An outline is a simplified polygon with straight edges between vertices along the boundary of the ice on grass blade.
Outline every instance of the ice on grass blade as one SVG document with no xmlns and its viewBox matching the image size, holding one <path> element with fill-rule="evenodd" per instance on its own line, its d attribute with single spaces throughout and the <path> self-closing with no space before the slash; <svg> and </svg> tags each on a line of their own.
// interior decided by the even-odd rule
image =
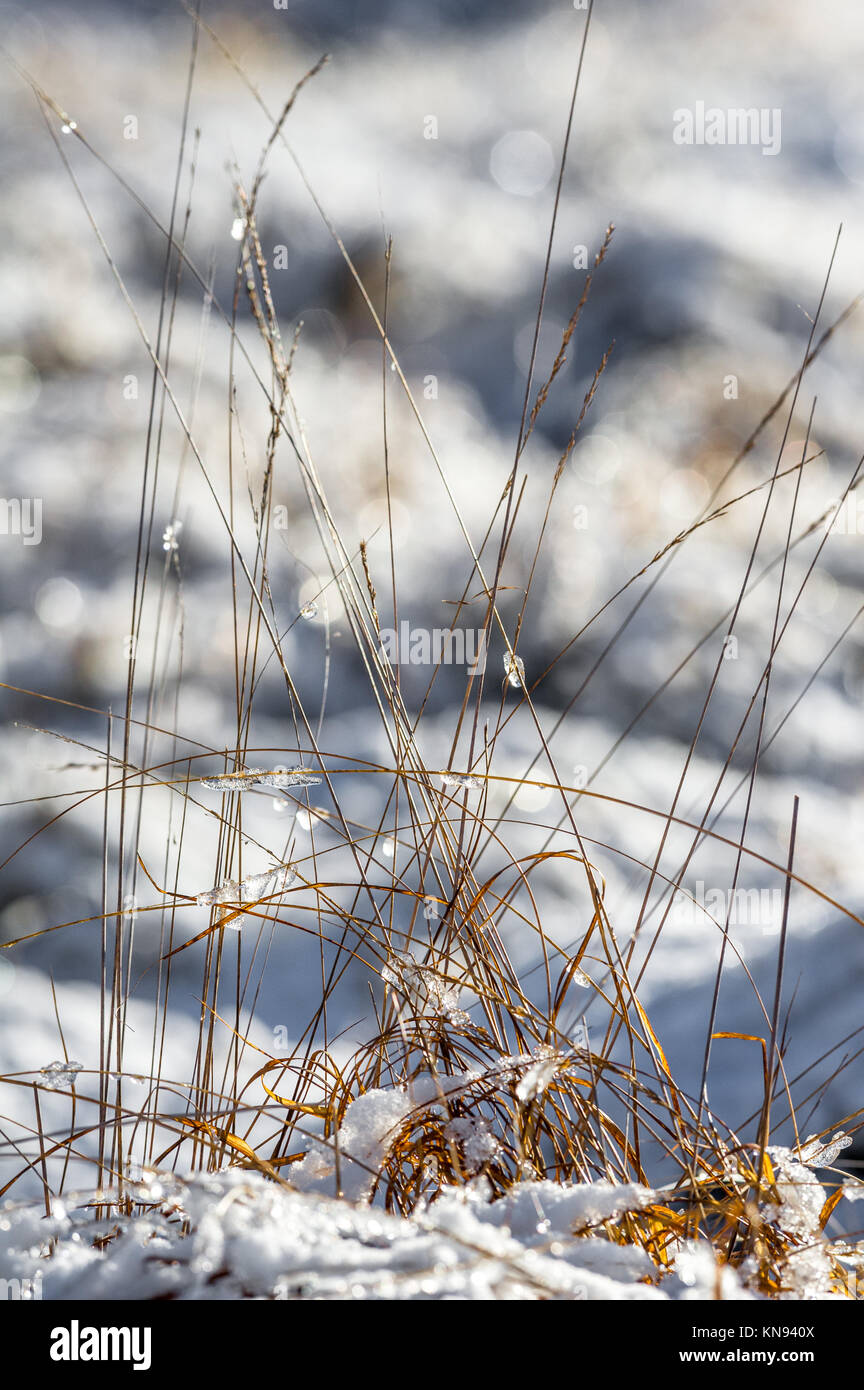
<svg viewBox="0 0 864 1390">
<path fill-rule="evenodd" d="M 382 971 L 382 978 L 403 996 L 416 1015 L 444 1019 L 456 1028 L 462 1029 L 470 1027 L 470 1019 L 467 1013 L 458 1007 L 460 989 L 432 966 L 418 962 L 409 952 L 393 951 Z"/>
<path fill-rule="evenodd" d="M 278 769 L 258 774 L 256 784 L 276 788 L 289 788 L 299 786 L 310 786 L 321 785 L 322 777 L 303 767 L 298 767 L 291 769 Z"/>
<path fill-rule="evenodd" d="M 571 978 L 574 984 L 582 988 L 590 989 L 594 987 L 593 982 L 578 966 L 573 970 Z"/>
<path fill-rule="evenodd" d="M 248 876 L 240 885 L 242 902 L 253 902 L 272 897 L 286 891 L 297 881 L 297 875 L 291 864 L 277 864 L 259 873 Z"/>
<path fill-rule="evenodd" d="M 297 875 L 292 866 L 288 864 L 273 865 L 265 871 L 250 875 L 241 881 L 229 880 L 197 895 L 196 903 L 200 906 L 240 905 L 259 901 L 285 891 L 296 881 Z"/>
<path fill-rule="evenodd" d="M 243 240 L 246 232 L 247 224 L 246 219 L 242 217 L 238 217 L 233 220 L 230 231 L 230 235 L 232 239 L 238 242 Z"/>
<path fill-rule="evenodd" d="M 183 523 L 175 519 L 171 523 L 166 526 L 162 536 L 162 545 L 163 551 L 170 552 L 176 552 L 178 549 L 180 535 L 183 529 Z"/>
<path fill-rule="evenodd" d="M 208 789 L 223 791 L 240 791 L 253 789 L 258 786 L 285 789 L 292 787 L 320 785 L 322 778 L 303 767 L 289 769 L 245 769 L 241 771 L 202 778 L 200 784 Z"/>
<path fill-rule="evenodd" d="M 524 688 L 524 663 L 521 658 L 508 652 L 503 655 L 505 678 L 510 686 L 516 688 Z"/>
<path fill-rule="evenodd" d="M 800 1149 L 798 1156 L 800 1162 L 809 1167 L 826 1167 L 834 1164 L 840 1153 L 853 1143 L 852 1137 L 838 1130 L 832 1137 L 830 1141 L 825 1141 L 816 1136 L 809 1136 Z"/>
<path fill-rule="evenodd" d="M 318 604 L 314 601 L 310 601 L 301 608 L 299 616 L 307 622 L 312 621 L 318 616 Z"/>
<path fill-rule="evenodd" d="M 848 1201 L 859 1201 L 864 1200 L 864 1181 L 857 1180 L 845 1182 L 842 1187 L 843 1195 Z"/>
<path fill-rule="evenodd" d="M 236 904 L 240 902 L 241 888 L 239 882 L 229 880 L 197 895 L 196 902 L 198 906 L 214 906 L 229 903 Z"/>
<path fill-rule="evenodd" d="M 564 1058 L 552 1047 L 543 1043 L 533 1050 L 534 1063 L 524 1073 L 516 1088 L 517 1099 L 524 1105 L 542 1096 L 560 1071 L 564 1063 Z"/>
<path fill-rule="evenodd" d="M 437 920 L 441 914 L 439 901 L 433 896 L 425 896 L 423 899 L 423 915 L 426 920 Z"/>
<path fill-rule="evenodd" d="M 253 772 L 237 772 L 233 773 L 201 778 L 200 782 L 201 786 L 208 789 L 222 791 L 239 791 L 251 789 L 257 784 L 257 774 Z"/>
<path fill-rule="evenodd" d="M 445 786 L 455 788 L 476 790 L 483 788 L 483 780 L 474 776 L 465 774 L 458 774 L 450 772 L 446 772 L 441 774 L 442 781 Z"/>
<path fill-rule="evenodd" d="M 54 1090 L 69 1089 L 75 1081 L 77 1074 L 83 1070 L 83 1064 L 76 1061 L 62 1061 L 58 1060 L 41 1069 L 40 1073 L 45 1089 Z"/>
</svg>

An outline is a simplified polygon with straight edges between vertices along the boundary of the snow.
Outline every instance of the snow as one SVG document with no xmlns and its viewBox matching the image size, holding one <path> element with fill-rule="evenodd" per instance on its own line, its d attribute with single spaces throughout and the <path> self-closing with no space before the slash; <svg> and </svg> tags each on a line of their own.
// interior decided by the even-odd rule
<svg viewBox="0 0 864 1390">
<path fill-rule="evenodd" d="M 40 1272 L 43 1299 L 387 1299 L 660 1300 L 714 1296 L 713 1279 L 705 1255 L 695 1271 L 685 1260 L 681 1279 L 673 1269 L 661 1279 L 646 1254 L 591 1235 L 574 1236 L 571 1228 L 644 1206 L 651 1196 L 647 1191 L 601 1184 L 562 1189 L 550 1184 L 521 1183 L 504 1199 L 490 1203 L 473 1193 L 453 1192 L 405 1219 L 372 1207 L 271 1183 L 256 1173 L 232 1171 L 175 1182 L 171 1200 L 131 1220 L 113 1213 L 99 1221 L 70 1195 L 66 1214 L 46 1219 L 37 1206 L 0 1208 L 0 1277 L 30 1279 Z M 377 1097 L 357 1131 L 376 1135 L 385 1114 Z M 725 1274 L 724 1297 L 747 1298 L 732 1272 Z M 117 1232 L 101 1253 L 91 1242 L 100 1231 Z M 549 1227 L 538 1235 L 535 1203 L 545 1212 Z"/>
</svg>

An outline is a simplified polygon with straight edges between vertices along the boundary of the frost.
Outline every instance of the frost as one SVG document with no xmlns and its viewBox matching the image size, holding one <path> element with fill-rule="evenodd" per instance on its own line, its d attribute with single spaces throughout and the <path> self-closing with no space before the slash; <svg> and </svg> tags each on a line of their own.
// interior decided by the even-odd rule
<svg viewBox="0 0 864 1390">
<path fill-rule="evenodd" d="M 270 771 L 262 769 L 248 769 L 238 772 L 201 778 L 201 785 L 209 789 L 224 791 L 238 791 L 249 790 L 259 786 L 278 788 L 319 785 L 323 781 L 321 777 L 302 767 L 292 769 L 275 769 Z"/>
<path fill-rule="evenodd" d="M 500 1152 L 500 1145 L 488 1122 L 480 1116 L 464 1116 L 452 1119 L 444 1130 L 445 1139 L 460 1147 L 466 1173 L 471 1177 L 476 1174 Z"/>
<path fill-rule="evenodd" d="M 409 952 L 392 952 L 381 972 L 382 978 L 404 997 L 418 1016 L 431 1016 L 445 1019 L 457 1028 L 470 1028 L 470 1018 L 458 1005 L 461 988 L 449 980 L 432 966 L 419 963 Z"/>
<path fill-rule="evenodd" d="M 516 1097 L 522 1104 L 526 1104 L 542 1095 L 560 1071 L 565 1059 L 552 1047 L 544 1044 L 535 1048 L 532 1055 L 535 1060 L 522 1077 L 516 1088 Z"/>
<path fill-rule="evenodd" d="M 853 1138 L 838 1130 L 829 1142 L 823 1141 L 817 1136 L 809 1136 L 801 1148 L 798 1155 L 800 1162 L 810 1167 L 827 1167 L 834 1164 L 840 1153 L 853 1143 Z"/>
<path fill-rule="evenodd" d="M 441 774 L 443 784 L 450 787 L 468 789 L 481 789 L 483 786 L 483 780 L 471 775 L 447 772 Z"/>
<path fill-rule="evenodd" d="M 508 652 L 503 655 L 503 662 L 506 680 L 511 687 L 518 688 L 524 688 L 524 663 L 522 659 Z"/>
<path fill-rule="evenodd" d="M 76 1061 L 55 1061 L 40 1070 L 45 1089 L 50 1090 L 68 1089 L 72 1086 L 78 1073 L 83 1070 L 83 1064 Z"/>
<path fill-rule="evenodd" d="M 864 1199 L 864 1182 L 858 1181 L 848 1181 L 842 1186 L 843 1196 L 850 1201 L 858 1201 Z"/>
</svg>

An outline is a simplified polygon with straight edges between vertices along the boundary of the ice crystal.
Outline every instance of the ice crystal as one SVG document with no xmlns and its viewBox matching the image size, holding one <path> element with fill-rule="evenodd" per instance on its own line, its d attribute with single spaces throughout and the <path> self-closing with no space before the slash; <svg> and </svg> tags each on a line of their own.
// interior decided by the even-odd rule
<svg viewBox="0 0 864 1390">
<path fill-rule="evenodd" d="M 446 772 L 441 774 L 443 785 L 450 787 L 468 789 L 480 789 L 483 785 L 482 779 L 466 774 L 458 774 L 450 772 Z"/>
<path fill-rule="evenodd" d="M 460 989 L 432 966 L 420 963 L 408 952 L 393 951 L 382 971 L 382 978 L 406 999 L 417 1014 L 446 1019 L 453 1027 L 464 1028 L 470 1025 L 470 1018 L 458 1005 Z"/>
<path fill-rule="evenodd" d="M 201 778 L 201 785 L 209 789 L 223 791 L 238 791 L 249 790 L 259 786 L 278 788 L 319 785 L 323 778 L 302 767 L 290 769 L 247 769 L 237 772 Z"/>
<path fill-rule="evenodd" d="M 834 1164 L 840 1153 L 852 1144 L 852 1138 L 841 1131 L 837 1131 L 830 1141 L 823 1141 L 817 1136 L 809 1136 L 800 1149 L 798 1156 L 800 1162 L 810 1167 L 827 1167 Z"/>
<path fill-rule="evenodd" d="M 200 906 L 213 906 L 227 904 L 253 903 L 285 891 L 297 880 L 297 876 L 291 865 L 279 864 L 247 877 L 241 881 L 229 880 L 197 895 L 196 903 Z"/>
<path fill-rule="evenodd" d="M 510 686 L 516 688 L 524 688 L 524 663 L 520 657 L 507 652 L 503 657 L 505 676 Z"/>
<path fill-rule="evenodd" d="M 47 1066 L 42 1068 L 40 1073 L 46 1090 L 58 1090 L 67 1089 L 72 1086 L 78 1073 L 83 1070 L 83 1064 L 76 1061 L 55 1061 Z"/>
<path fill-rule="evenodd" d="M 516 1097 L 522 1104 L 526 1104 L 542 1095 L 553 1081 L 560 1070 L 564 1060 L 556 1050 L 548 1045 L 544 1044 L 534 1048 L 532 1055 L 534 1059 L 533 1065 L 527 1069 L 516 1087 Z"/>
</svg>

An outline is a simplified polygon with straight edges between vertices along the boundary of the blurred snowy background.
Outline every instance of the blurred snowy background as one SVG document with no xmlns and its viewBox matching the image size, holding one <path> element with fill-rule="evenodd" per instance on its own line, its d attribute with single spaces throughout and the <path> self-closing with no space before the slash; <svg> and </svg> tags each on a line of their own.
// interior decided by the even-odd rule
<svg viewBox="0 0 864 1390">
<path fill-rule="evenodd" d="M 837 231 L 844 223 L 819 332 L 863 289 L 864 127 L 860 78 L 864 41 L 856 0 L 718 6 L 705 0 L 625 1 L 595 7 L 557 228 L 537 380 L 543 381 L 609 222 L 617 227 L 568 357 L 525 456 L 527 488 L 505 582 L 525 582 L 552 475 L 604 350 L 615 349 L 556 500 L 519 647 L 531 681 L 615 590 L 699 513 L 748 435 L 800 365 Z M 203 12 L 274 111 L 324 50 L 332 61 L 300 97 L 285 132 L 317 195 L 380 305 L 385 235 L 393 235 L 390 335 L 475 542 L 482 536 L 513 460 L 561 143 L 585 15 L 568 3 L 258 3 Z M 151 368 L 137 332 L 26 80 L 4 63 L 0 283 L 0 495 L 42 500 L 42 544 L 0 536 L 0 680 L 2 781 L 0 933 L 5 941 L 101 911 L 103 801 L 97 796 L 48 821 L 104 777 L 105 715 L 122 707 Z M 65 112 L 104 162 L 52 125 L 149 335 L 156 336 L 165 241 L 113 168 L 165 226 L 169 218 L 192 30 L 180 5 L 2 6 L 2 45 Z M 855 519 L 826 543 L 785 635 L 772 679 L 765 733 L 772 734 L 837 639 L 853 625 L 761 760 L 747 844 L 770 861 L 785 862 L 793 794 L 801 796 L 796 872 L 862 914 L 864 645 L 861 546 Z M 598 764 L 660 684 L 711 633 L 591 786 L 661 810 L 669 807 L 760 523 L 764 491 L 690 539 L 607 655 L 552 744 L 562 777 Z M 390 583 L 382 452 L 380 345 L 339 253 L 286 151 L 275 148 L 259 203 L 259 225 L 286 342 L 303 319 L 293 387 L 320 478 L 348 542 L 367 538 L 384 615 Z M 183 681 L 160 687 L 152 721 L 182 737 L 153 743 L 150 760 L 229 747 L 235 735 L 230 550 L 212 498 L 168 411 L 150 552 L 154 604 L 164 584 L 167 628 L 183 629 Z M 238 75 L 202 34 L 189 125 L 200 130 L 188 233 L 189 254 L 229 309 L 236 261 L 234 169 L 248 186 L 270 126 Z M 797 1090 L 803 1099 L 860 1045 L 864 956 L 862 928 L 810 892 L 794 889 L 787 974 L 791 1076 L 836 1048 Z M 52 933 L 0 956 L 0 1073 L 30 1073 L 61 1055 L 48 976 L 53 974 L 69 1055 L 97 1067 L 98 927 Z M 399 611 L 415 627 L 444 625 L 467 577 L 465 547 L 432 460 L 392 378 L 388 390 Z M 796 536 L 843 492 L 864 444 L 860 410 L 862 314 L 845 322 L 806 376 L 781 465 L 798 463 L 813 395 L 818 403 L 795 519 Z M 272 585 L 290 669 L 313 720 L 321 708 L 326 607 L 310 622 L 295 619 L 320 586 L 324 559 L 289 451 L 277 467 L 273 498 L 290 520 L 271 545 Z M 681 1081 L 696 1089 L 719 941 L 713 924 L 673 913 L 646 971 L 641 994 Z M 183 277 L 172 338 L 172 379 L 220 496 L 227 496 L 227 334 L 190 275 Z M 681 801 L 681 815 L 698 820 L 766 659 L 780 575 L 776 567 L 744 606 Z M 321 748 L 372 762 L 388 756 L 358 657 L 329 590 L 330 672 Z M 295 1037 L 320 974 L 317 947 L 285 932 L 270 943 L 251 1036 L 268 1047 L 278 1027 Z M 782 111 L 782 148 L 773 157 L 752 146 L 678 146 L 672 113 L 698 104 Z M 628 590 L 573 646 L 535 696 L 545 729 L 553 726 L 657 570 Z M 760 1102 L 758 1049 L 726 1041 L 715 1048 L 710 1099 L 727 1122 L 742 1122 Z M 601 801 L 580 802 L 583 833 L 650 862 L 663 822 Z M 197 1026 L 201 949 L 177 957 L 166 1074 L 184 1075 Z M 156 916 L 138 916 L 129 1063 L 148 1075 Z M 264 765 L 291 761 L 292 727 L 274 671 L 259 692 L 252 739 Z M 630 860 L 598 847 L 615 930 L 628 941 L 646 880 Z M 544 928 L 563 945 L 586 927 L 571 868 L 545 875 Z M 778 922 L 772 917 L 736 924 L 732 937 L 768 1000 L 775 972 Z M 308 853 L 309 833 L 258 796 L 243 828 L 276 852 Z M 717 1027 L 765 1034 L 766 1026 L 739 964 L 729 959 Z M 864 1105 L 859 1059 L 801 1114 L 806 1133 Z M 152 789 L 141 828 L 140 853 L 161 881 L 167 828 L 176 834 L 179 802 Z M 204 813 L 186 825 L 182 893 L 210 887 L 216 826 Z M 422 742 L 430 766 L 442 766 L 462 679 L 443 673 Z M 722 493 L 734 497 L 770 477 L 787 420 L 782 409 Z M 536 848 L 559 815 L 559 801 L 525 787 L 511 844 Z M 684 878 L 690 892 L 729 888 L 734 854 L 707 844 Z M 520 714 L 502 735 L 496 769 L 524 776 L 537 738 Z M 794 479 L 778 484 L 753 577 L 782 550 Z M 377 824 L 383 800 L 375 779 L 353 779 L 344 796 L 356 819 Z M 784 618 L 825 531 L 795 549 L 785 574 Z M 332 1028 L 368 1012 L 367 977 L 349 976 Z M 259 478 L 269 420 L 249 404 L 246 467 Z M 741 885 L 776 895 L 782 876 L 745 858 Z M 2 1113 L 32 1124 L 32 1094 L 4 1088 Z M 178 941 L 206 926 L 207 912 L 193 906 L 178 915 Z M 749 728 L 716 808 L 748 769 Z M 739 793 L 717 827 L 734 840 L 745 804 Z M 661 866 L 674 874 L 690 840 L 675 832 Z M 64 732 L 95 754 L 14 725 L 15 720 Z M 493 647 L 488 701 L 494 718 L 502 657 Z M 526 970 L 537 956 L 534 939 L 510 944 Z M 182 520 L 178 552 L 163 551 L 163 528 Z M 405 671 L 409 707 L 426 682 Z M 520 595 L 510 591 L 501 610 L 515 618 Z M 189 196 L 189 143 L 179 211 Z M 155 900 L 139 878 L 138 904 Z M 5 1145 L 3 1170 L 20 1164 Z"/>
</svg>

